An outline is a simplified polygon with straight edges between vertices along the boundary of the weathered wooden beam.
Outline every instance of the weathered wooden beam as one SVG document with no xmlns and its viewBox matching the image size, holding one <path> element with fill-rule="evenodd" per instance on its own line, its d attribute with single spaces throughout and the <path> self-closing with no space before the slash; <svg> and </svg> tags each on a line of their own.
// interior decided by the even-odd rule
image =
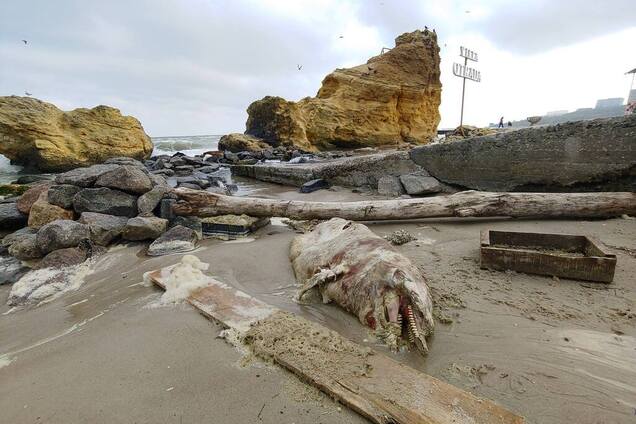
<svg viewBox="0 0 636 424">
<path fill-rule="evenodd" d="M 389 357 L 357 344 L 322 326 L 290 313 L 281 311 L 229 286 L 213 280 L 210 286 L 197 290 L 187 300 L 206 316 L 233 330 L 252 350 L 256 355 L 274 362 L 296 374 L 300 379 L 314 386 L 373 422 L 380 424 L 398 423 L 407 424 L 524 424 L 523 418 L 495 404 L 393 360 Z M 168 272 L 159 270 L 150 274 L 151 280 L 162 288 Z"/>
<path fill-rule="evenodd" d="M 208 192 L 180 188 L 173 191 L 180 199 L 172 208 L 177 215 L 194 215 L 203 217 L 227 214 L 244 214 L 252 216 L 285 217 L 299 219 L 328 219 L 336 217 L 352 220 L 389 220 L 452 217 L 487 217 L 498 216 L 544 218 L 602 218 L 636 214 L 636 193 L 623 192 L 571 193 L 505 193 L 466 191 L 447 196 L 440 196 L 423 198 L 345 202 L 316 202 L 227 196 Z"/>
</svg>

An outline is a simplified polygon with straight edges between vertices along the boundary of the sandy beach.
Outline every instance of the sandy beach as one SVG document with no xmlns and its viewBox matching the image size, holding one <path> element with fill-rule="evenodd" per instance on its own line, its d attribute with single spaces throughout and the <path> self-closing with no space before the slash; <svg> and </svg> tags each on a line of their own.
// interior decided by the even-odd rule
<svg viewBox="0 0 636 424">
<path fill-rule="evenodd" d="M 368 223 L 373 231 L 382 236 L 403 228 L 418 239 L 397 248 L 419 266 L 432 289 L 437 321 L 436 334 L 429 340 L 430 354 L 425 358 L 413 352 L 391 354 L 357 320 L 334 305 L 298 305 L 291 300 L 297 288 L 288 257 L 289 245 L 296 233 L 276 219 L 249 238 L 229 242 L 207 239 L 193 254 L 211 265 L 209 274 L 264 301 L 323 324 L 360 343 L 386 353 L 415 368 L 498 403 L 523 416 L 531 423 L 559 423 L 565 415 L 575 422 L 632 422 L 636 390 L 634 313 L 636 261 L 633 242 L 636 237 L 636 220 L 619 218 L 593 221 L 546 221 L 499 219 L 429 220 L 396 223 Z M 140 284 L 144 272 L 179 262 L 180 254 L 148 259 L 144 254 L 145 244 L 114 247 L 92 265 L 93 272 L 81 288 L 44 305 L 28 310 L 10 311 L 4 303 L 0 308 L 1 365 L 0 408 L 9 422 L 177 422 L 317 422 L 326 423 L 365 422 L 360 416 L 339 405 L 287 372 L 249 357 L 216 336 L 221 329 L 187 305 L 158 306 L 159 289 Z M 479 231 L 483 228 L 587 234 L 598 237 L 618 258 L 615 280 L 609 285 L 479 269 Z M 302 195 L 286 187 L 261 184 L 260 197 L 314 200 L 359 200 L 374 197 L 340 189 Z M 1 286 L 0 295 L 5 299 L 10 287 Z"/>
</svg>

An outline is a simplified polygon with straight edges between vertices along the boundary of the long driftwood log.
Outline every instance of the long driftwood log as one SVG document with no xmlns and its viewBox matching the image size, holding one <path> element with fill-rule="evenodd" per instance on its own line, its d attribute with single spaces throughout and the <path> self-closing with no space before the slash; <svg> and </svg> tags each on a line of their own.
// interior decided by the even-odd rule
<svg viewBox="0 0 636 424">
<path fill-rule="evenodd" d="M 447 217 L 488 217 L 499 216 L 545 218 L 601 218 L 627 215 L 636 215 L 636 193 L 626 192 L 566 193 L 507 193 L 467 191 L 447 196 L 405 199 L 341 202 L 318 202 L 290 200 L 280 200 L 245 197 L 235 197 L 200 191 L 180 188 L 172 191 L 180 198 L 173 206 L 173 212 L 177 215 L 194 215 L 204 217 L 228 214 L 243 214 L 260 217 L 285 217 L 297 219 L 329 219 L 335 217 L 356 221 L 413 219 Z"/>
</svg>

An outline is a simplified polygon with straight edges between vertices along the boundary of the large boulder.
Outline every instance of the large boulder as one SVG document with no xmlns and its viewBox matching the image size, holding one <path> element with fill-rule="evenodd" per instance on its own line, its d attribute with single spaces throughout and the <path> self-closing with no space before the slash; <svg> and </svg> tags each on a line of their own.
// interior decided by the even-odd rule
<svg viewBox="0 0 636 424">
<path fill-rule="evenodd" d="M 246 151 L 249 152 L 254 152 L 271 149 L 270 145 L 261 139 L 247 134 L 233 133 L 221 137 L 218 144 L 218 149 L 222 151 L 229 151 L 235 153 Z"/>
<path fill-rule="evenodd" d="M 410 152 L 412 160 L 442 182 L 479 190 L 502 191 L 636 191 L 636 115 L 621 117 L 571 122 L 551 126 L 537 127 L 505 132 L 494 135 L 475 137 L 453 142 L 417 147 Z"/>
<path fill-rule="evenodd" d="M 55 205 L 50 204 L 47 200 L 47 192 L 43 192 L 38 200 L 32 205 L 28 219 L 28 226 L 34 228 L 39 228 L 48 223 L 59 219 L 68 220 L 72 220 L 74 216 L 73 210 L 68 210 Z"/>
<path fill-rule="evenodd" d="M 15 202 L 9 202 L 7 203 L 0 203 L 0 230 L 13 230 L 18 229 L 24 227 L 27 223 L 27 215 L 19 211 L 17 207 Z"/>
<path fill-rule="evenodd" d="M 30 188 L 17 200 L 16 205 L 19 211 L 25 214 L 29 214 L 32 206 L 36 201 L 40 198 L 41 194 L 47 191 L 51 185 L 50 181 L 42 183 L 36 184 Z"/>
<path fill-rule="evenodd" d="M 412 195 L 420 195 L 424 194 L 437 193 L 442 192 L 444 188 L 440 182 L 436 178 L 432 177 L 425 171 L 421 171 L 415 173 L 407 174 L 400 176 L 400 180 L 407 194 Z"/>
<path fill-rule="evenodd" d="M 95 186 L 100 187 L 104 187 L 116 189 L 131 193 L 142 194 L 152 189 L 153 184 L 148 176 L 138 167 L 130 165 L 123 165 L 102 174 L 95 180 Z"/>
<path fill-rule="evenodd" d="M 150 217 L 143 217 L 139 216 L 128 220 L 126 225 L 123 230 L 122 237 L 127 240 L 138 241 L 157 238 L 166 231 L 168 220 L 152 216 Z"/>
<path fill-rule="evenodd" d="M 121 235 L 128 220 L 128 217 L 117 216 L 91 212 L 83 212 L 78 220 L 79 222 L 88 226 L 90 233 L 90 239 L 95 243 L 99 245 L 106 246 Z"/>
<path fill-rule="evenodd" d="M 307 97 L 297 102 L 287 101 L 279 97 L 268 96 L 251 104 L 247 109 L 248 115 L 245 134 L 255 137 L 259 143 L 265 142 L 273 146 L 293 146 L 307 150 L 321 150 L 336 147 L 355 147 L 389 145 L 393 146 L 400 142 L 417 143 L 428 143 L 436 134 L 436 129 L 440 120 L 439 107 L 441 98 L 440 59 L 436 34 L 427 30 L 417 31 L 397 36 L 394 48 L 368 60 L 366 64 L 346 69 L 338 69 L 325 77 L 316 97 Z"/>
<path fill-rule="evenodd" d="M 56 176 L 55 181 L 56 184 L 65 184 L 74 185 L 80 187 L 89 187 L 93 186 L 96 180 L 104 173 L 117 169 L 120 166 L 116 164 L 98 164 L 83 168 L 76 168 Z"/>
<path fill-rule="evenodd" d="M 137 199 L 137 206 L 139 215 L 147 216 L 152 215 L 153 210 L 155 209 L 163 197 L 171 189 L 166 186 L 157 185 Z"/>
<path fill-rule="evenodd" d="M 9 246 L 8 251 L 10 255 L 20 260 L 29 260 L 38 258 L 42 257 L 42 253 L 39 247 L 36 234 L 25 234 L 20 238 Z"/>
<path fill-rule="evenodd" d="M 37 244 L 42 253 L 46 254 L 54 250 L 78 246 L 82 240 L 90 239 L 90 232 L 88 226 L 79 222 L 70 220 L 57 220 L 43 226 L 38 232 L 36 236 Z"/>
<path fill-rule="evenodd" d="M 406 193 L 399 177 L 387 175 L 382 177 L 378 181 L 378 185 L 377 189 L 379 194 L 386 196 L 397 197 Z"/>
<path fill-rule="evenodd" d="M 94 212 L 112 215 L 132 217 L 137 216 L 137 197 L 120 191 L 103 187 L 101 188 L 91 188 L 83 189 L 74 196 L 73 201 L 73 206 L 76 212 L 80 213 L 87 212 Z"/>
<path fill-rule="evenodd" d="M 76 194 L 82 189 L 78 186 L 67 184 L 63 184 L 61 185 L 54 185 L 49 188 L 48 193 L 48 201 L 50 204 L 58 206 L 65 209 L 71 209 L 73 206 L 73 199 Z"/>
<path fill-rule="evenodd" d="M 199 238 L 193 229 L 179 225 L 173 227 L 163 234 L 153 242 L 149 246 L 147 253 L 150 256 L 158 256 L 176 253 L 181 253 L 191 251 L 197 248 Z"/>
<path fill-rule="evenodd" d="M 21 278 L 24 274 L 30 270 L 30 268 L 24 266 L 20 260 L 16 258 L 9 256 L 0 256 L 0 285 L 5 284 L 9 284 L 14 283 Z"/>
<path fill-rule="evenodd" d="M 0 99 L 0 153 L 16 163 L 36 167 L 44 171 L 61 171 L 102 162 L 109 158 L 123 156 L 144 159 L 149 157 L 153 148 L 152 142 L 137 119 L 129 116 L 122 116 L 119 110 L 106 106 L 98 106 L 91 109 L 77 109 L 67 112 L 62 111 L 53 105 L 30 97 L 7 96 Z"/>
<path fill-rule="evenodd" d="M 35 228 L 25 227 L 15 231 L 5 236 L 2 240 L 0 244 L 3 247 L 8 247 L 14 243 L 18 241 L 24 237 L 30 235 L 34 235 L 38 232 Z"/>
</svg>

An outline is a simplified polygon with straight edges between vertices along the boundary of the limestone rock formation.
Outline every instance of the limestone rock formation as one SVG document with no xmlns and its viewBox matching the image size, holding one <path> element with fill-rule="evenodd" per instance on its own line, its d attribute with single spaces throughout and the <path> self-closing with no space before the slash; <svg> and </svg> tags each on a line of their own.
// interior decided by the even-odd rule
<svg viewBox="0 0 636 424">
<path fill-rule="evenodd" d="M 316 97 L 308 97 L 296 102 L 269 96 L 254 102 L 248 108 L 248 117 L 245 134 L 256 138 L 253 142 L 263 141 L 273 146 L 283 145 L 308 150 L 323 150 L 335 147 L 344 148 L 369 146 L 392 145 L 403 142 L 425 144 L 433 137 L 440 119 L 439 108 L 441 92 L 439 51 L 436 33 L 418 30 L 411 33 L 405 33 L 396 38 L 394 48 L 370 59 L 366 64 L 346 69 L 338 69 L 326 76 Z"/>
<path fill-rule="evenodd" d="M 153 148 L 151 140 L 145 133 L 139 121 L 131 116 L 122 116 L 119 110 L 106 106 L 98 106 L 92 109 L 77 109 L 67 112 L 62 111 L 53 105 L 33 98 L 12 96 L 0 97 L 0 152 L 15 163 L 35 167 L 43 171 L 61 171 L 102 162 L 110 158 L 124 156 L 142 159 L 149 158 Z"/>
</svg>

